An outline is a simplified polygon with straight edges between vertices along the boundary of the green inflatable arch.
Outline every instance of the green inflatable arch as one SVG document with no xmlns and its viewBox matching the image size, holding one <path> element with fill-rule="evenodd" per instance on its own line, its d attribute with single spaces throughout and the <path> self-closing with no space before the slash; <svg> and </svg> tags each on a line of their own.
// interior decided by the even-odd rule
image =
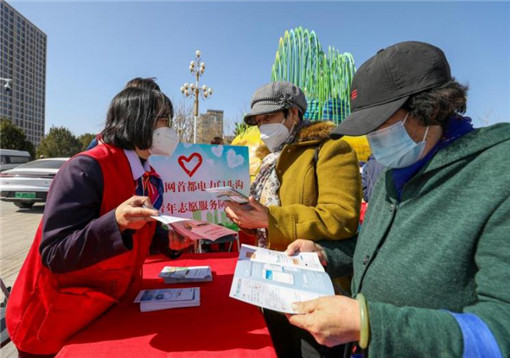
<svg viewBox="0 0 510 358">
<path fill-rule="evenodd" d="M 305 92 L 308 102 L 308 108 L 304 117 L 313 121 L 322 120 L 329 120 L 339 123 L 350 113 L 349 97 L 350 93 L 350 87 L 355 70 L 354 57 L 349 53 L 341 53 L 333 47 L 329 46 L 327 53 L 323 51 L 315 32 L 300 27 L 286 32 L 280 40 L 275 60 L 272 68 L 271 81 L 287 81 L 296 84 Z"/>
</svg>

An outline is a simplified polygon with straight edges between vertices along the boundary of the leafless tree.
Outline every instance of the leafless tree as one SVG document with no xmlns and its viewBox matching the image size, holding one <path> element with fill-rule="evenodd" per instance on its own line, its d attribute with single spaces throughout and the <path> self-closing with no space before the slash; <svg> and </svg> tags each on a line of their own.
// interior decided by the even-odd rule
<svg viewBox="0 0 510 358">
<path fill-rule="evenodd" d="M 193 139 L 193 108 L 191 105 L 187 105 L 184 99 L 181 99 L 175 107 L 175 111 L 173 122 L 173 127 L 178 134 L 180 141 L 186 143 L 192 143 Z"/>
</svg>

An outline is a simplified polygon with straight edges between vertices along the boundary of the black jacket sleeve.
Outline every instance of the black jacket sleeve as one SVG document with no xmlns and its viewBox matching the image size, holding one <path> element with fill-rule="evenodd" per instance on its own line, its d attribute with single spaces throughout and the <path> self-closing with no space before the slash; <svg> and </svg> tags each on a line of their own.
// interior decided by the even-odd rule
<svg viewBox="0 0 510 358">
<path fill-rule="evenodd" d="M 43 218 L 43 228 L 40 248 L 43 264 L 55 273 L 64 273 L 84 268 L 96 263 L 127 251 L 130 247 L 131 234 L 128 230 L 123 236 L 119 230 L 115 217 L 115 209 L 99 216 L 103 192 L 103 179 L 100 167 L 96 160 L 88 156 L 76 156 L 63 165 L 54 179 L 48 195 Z"/>
</svg>

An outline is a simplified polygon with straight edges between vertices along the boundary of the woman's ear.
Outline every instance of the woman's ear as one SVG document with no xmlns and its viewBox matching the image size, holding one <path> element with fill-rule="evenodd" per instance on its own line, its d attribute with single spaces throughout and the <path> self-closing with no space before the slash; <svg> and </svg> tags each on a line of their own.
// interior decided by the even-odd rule
<svg viewBox="0 0 510 358">
<path fill-rule="evenodd" d="M 299 117 L 299 113 L 297 108 L 292 107 L 292 108 L 289 109 L 290 113 L 294 123 L 298 124 L 300 119 Z"/>
</svg>

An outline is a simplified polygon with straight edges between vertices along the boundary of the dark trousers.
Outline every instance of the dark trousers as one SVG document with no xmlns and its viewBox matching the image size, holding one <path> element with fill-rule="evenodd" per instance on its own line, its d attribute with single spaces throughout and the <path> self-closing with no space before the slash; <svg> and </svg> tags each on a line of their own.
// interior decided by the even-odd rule
<svg viewBox="0 0 510 358">
<path fill-rule="evenodd" d="M 277 354 L 279 358 L 292 358 L 296 357 L 317 358 L 330 357 L 343 358 L 345 345 L 341 345 L 333 347 L 329 347 L 319 344 L 310 333 L 289 323 L 288 319 L 284 314 L 270 310 L 264 309 L 264 316 Z"/>
<path fill-rule="evenodd" d="M 18 350 L 18 357 L 21 358 L 53 358 L 56 356 L 56 352 L 55 354 L 46 355 L 34 354 L 25 352 Z"/>
</svg>

